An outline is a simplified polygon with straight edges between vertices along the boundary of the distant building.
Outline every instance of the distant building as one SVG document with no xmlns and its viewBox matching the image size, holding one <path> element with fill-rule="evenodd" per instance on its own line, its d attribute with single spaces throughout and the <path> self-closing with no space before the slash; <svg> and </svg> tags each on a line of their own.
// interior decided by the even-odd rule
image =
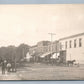
<svg viewBox="0 0 84 84">
<path fill-rule="evenodd" d="M 66 60 L 75 60 L 80 63 L 82 63 L 80 64 L 84 63 L 84 33 L 79 33 L 81 34 L 78 34 L 67 37 L 59 39 L 59 51 L 65 51 L 66 53 Z"/>
<path fill-rule="evenodd" d="M 29 51 L 26 55 L 25 60 L 29 62 L 32 57 L 29 53 Z"/>
<path fill-rule="evenodd" d="M 37 43 L 37 47 L 38 51 L 37 49 L 38 53 L 44 53 L 48 52 L 48 45 L 52 43 L 49 41 L 41 41 Z"/>
<path fill-rule="evenodd" d="M 47 46 L 52 42 L 49 41 L 41 41 L 37 43 L 37 45 L 38 47 Z"/>
<path fill-rule="evenodd" d="M 55 52 L 59 52 L 59 41 L 54 41 L 53 43 L 48 45 L 47 48 L 48 46 L 48 52 L 52 52 L 50 51 Z"/>
<path fill-rule="evenodd" d="M 30 55 L 34 55 L 37 51 L 37 45 L 30 47 L 29 52 Z"/>
<path fill-rule="evenodd" d="M 42 41 L 38 42 L 36 46 L 31 47 L 29 50 L 30 54 L 36 53 L 40 55 L 41 54 L 48 53 L 46 52 L 51 52 L 51 46 L 52 46 L 52 53 L 53 52 L 59 51 L 58 50 L 58 46 L 57 48 L 58 41 L 53 42 L 52 45 L 50 41 Z"/>
</svg>

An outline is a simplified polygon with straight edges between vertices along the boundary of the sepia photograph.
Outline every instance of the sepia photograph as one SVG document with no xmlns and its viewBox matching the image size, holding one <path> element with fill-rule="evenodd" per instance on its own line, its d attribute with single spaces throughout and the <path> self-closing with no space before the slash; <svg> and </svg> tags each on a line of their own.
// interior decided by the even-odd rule
<svg viewBox="0 0 84 84">
<path fill-rule="evenodd" d="M 10 4 L 5 5 L 0 5 L 0 80 L 84 80 L 84 4 L 29 4 L 18 5 L 12 4 Z"/>
</svg>

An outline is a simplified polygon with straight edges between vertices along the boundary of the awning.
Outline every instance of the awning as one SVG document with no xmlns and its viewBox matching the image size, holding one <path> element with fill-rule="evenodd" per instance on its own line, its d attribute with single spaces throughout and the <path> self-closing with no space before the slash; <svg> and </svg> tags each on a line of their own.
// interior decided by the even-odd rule
<svg viewBox="0 0 84 84">
<path fill-rule="evenodd" d="M 58 53 L 54 53 L 51 57 L 51 59 L 55 59 L 59 57 L 57 56 L 61 55 Z"/>
<path fill-rule="evenodd" d="M 46 57 L 48 55 L 52 53 L 50 52 L 48 52 L 40 56 L 42 58 Z"/>
</svg>

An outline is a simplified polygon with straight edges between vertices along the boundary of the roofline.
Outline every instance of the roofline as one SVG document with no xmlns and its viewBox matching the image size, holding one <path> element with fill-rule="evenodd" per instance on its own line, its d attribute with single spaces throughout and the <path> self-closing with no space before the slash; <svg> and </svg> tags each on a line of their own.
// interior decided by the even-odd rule
<svg viewBox="0 0 84 84">
<path fill-rule="evenodd" d="M 73 35 L 66 37 L 59 39 L 60 40 L 58 41 L 63 40 L 76 37 L 79 36 L 84 35 L 84 31 L 83 33 L 81 33 Z"/>
<path fill-rule="evenodd" d="M 37 42 L 37 44 L 43 42 L 49 42 L 50 44 L 50 41 L 46 40 L 41 41 Z"/>
</svg>

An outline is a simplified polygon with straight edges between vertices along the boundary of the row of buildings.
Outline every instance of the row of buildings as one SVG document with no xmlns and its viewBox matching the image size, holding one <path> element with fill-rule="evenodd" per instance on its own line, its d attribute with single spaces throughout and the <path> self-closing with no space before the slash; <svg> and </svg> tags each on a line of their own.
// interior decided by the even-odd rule
<svg viewBox="0 0 84 84">
<path fill-rule="evenodd" d="M 50 41 L 42 41 L 37 43 L 37 45 L 31 47 L 29 50 L 30 55 L 35 55 L 36 53 L 36 56 L 40 56 L 46 53 L 50 52 L 51 54 L 51 52 L 54 53 L 60 53 L 60 55 L 60 56 L 65 57 L 63 58 L 67 61 L 68 60 L 75 60 L 79 63 L 83 64 L 84 62 L 84 33 L 79 33 L 81 34 L 78 34 L 66 37 L 60 39 L 51 43 Z M 59 52 L 63 52 L 61 53 Z"/>
<path fill-rule="evenodd" d="M 50 41 L 42 41 L 37 43 L 37 45 L 33 46 L 29 49 L 29 52 L 31 55 L 35 53 L 39 53 L 40 55 L 41 53 L 43 54 L 47 52 L 51 52 L 51 48 L 52 48 L 52 52 L 55 52 L 59 50 L 57 49 L 57 41 L 53 42 L 52 45 L 51 45 L 51 42 Z M 51 46 L 52 46 L 52 47 Z M 57 50 L 56 50 L 57 49 Z"/>
</svg>

